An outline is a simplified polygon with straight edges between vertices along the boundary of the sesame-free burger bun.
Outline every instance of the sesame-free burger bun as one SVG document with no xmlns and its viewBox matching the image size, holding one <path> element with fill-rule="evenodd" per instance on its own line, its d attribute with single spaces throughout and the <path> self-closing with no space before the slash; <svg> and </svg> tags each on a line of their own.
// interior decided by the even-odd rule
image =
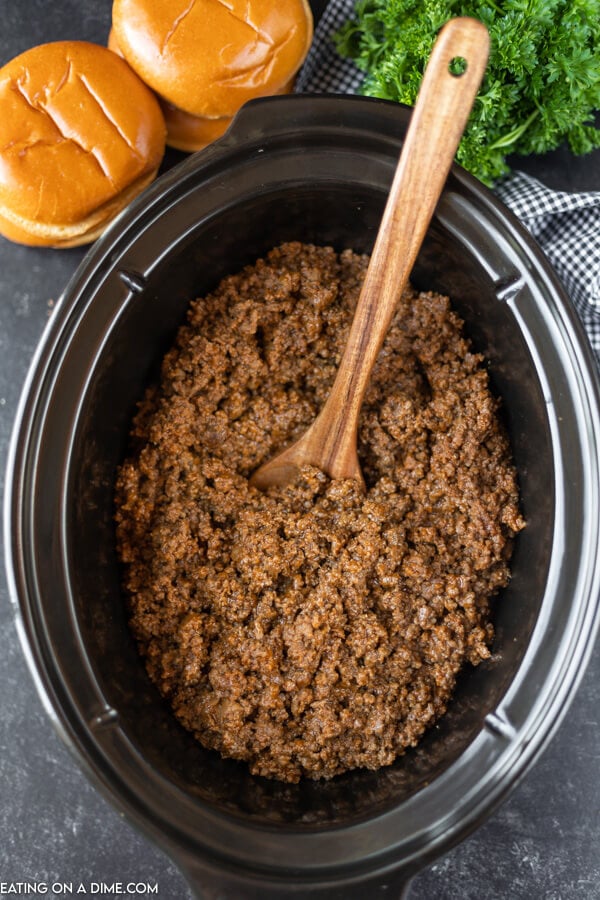
<svg viewBox="0 0 600 900">
<path fill-rule="evenodd" d="M 165 121 L 155 96 L 123 60 L 100 45 L 79 41 L 63 41 L 33 47 L 0 68 L 0 233 L 12 240 L 31 245 L 67 247 L 89 242 L 97 238 L 110 221 L 155 177 L 165 150 Z"/>
<path fill-rule="evenodd" d="M 182 111 L 195 116 L 222 118 L 233 116 L 245 102 L 256 97 L 283 92 L 300 67 L 309 49 L 313 33 L 312 13 L 307 0 L 230 0 L 226 3 L 212 0 L 114 0 L 112 18 L 116 41 L 124 57 L 143 80 L 165 100 Z"/>
<path fill-rule="evenodd" d="M 194 152 L 203 148 L 224 134 L 232 121 L 232 117 L 209 118 L 202 116 L 194 116 L 179 109 L 157 95 L 156 96 L 165 120 L 167 131 L 166 143 L 173 148 L 187 152 Z M 114 29 L 111 27 L 108 37 L 107 43 L 108 49 L 122 57 L 124 57 L 118 45 Z"/>
<path fill-rule="evenodd" d="M 232 117 L 209 118 L 202 116 L 194 116 L 181 110 L 162 98 L 156 95 L 164 117 L 167 130 L 167 145 L 186 152 L 192 152 L 202 149 L 213 141 L 222 136 L 232 122 Z M 108 36 L 107 45 L 110 50 L 122 57 L 124 57 L 118 45 L 114 29 L 111 28 Z"/>
<path fill-rule="evenodd" d="M 174 105 L 157 94 L 156 95 L 164 116 L 167 129 L 167 144 L 176 149 L 187 152 L 194 152 L 202 149 L 223 135 L 233 120 L 233 116 L 210 117 L 194 115 Z M 114 27 L 111 27 L 108 37 L 107 45 L 110 50 L 122 57 L 124 57 L 118 43 Z M 278 94 L 289 93 L 293 90 L 294 77 L 273 92 Z"/>
</svg>

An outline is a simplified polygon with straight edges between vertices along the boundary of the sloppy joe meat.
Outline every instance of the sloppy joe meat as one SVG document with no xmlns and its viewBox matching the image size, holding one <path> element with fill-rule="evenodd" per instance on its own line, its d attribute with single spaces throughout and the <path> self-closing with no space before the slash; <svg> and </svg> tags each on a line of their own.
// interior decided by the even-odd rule
<svg viewBox="0 0 600 900">
<path fill-rule="evenodd" d="M 488 658 L 493 634 L 490 600 L 508 581 L 512 539 L 523 526 L 510 450 L 481 356 L 474 353 L 446 296 L 405 290 L 370 381 L 359 421 L 359 455 L 367 489 L 350 480 L 332 480 L 314 467 L 303 467 L 293 484 L 263 492 L 249 486 L 248 477 L 256 468 L 301 435 L 324 404 L 337 370 L 368 259 L 349 251 L 288 242 L 224 281 L 210 294 L 193 302 L 175 343 L 163 361 L 160 383 L 147 391 L 133 424 L 130 455 L 119 470 L 116 491 L 117 540 L 133 631 L 150 676 L 180 721 L 205 746 L 247 763 L 253 773 L 294 783 L 302 777 L 328 778 L 357 767 L 377 768 L 392 763 L 445 712 L 461 668 Z"/>
</svg>

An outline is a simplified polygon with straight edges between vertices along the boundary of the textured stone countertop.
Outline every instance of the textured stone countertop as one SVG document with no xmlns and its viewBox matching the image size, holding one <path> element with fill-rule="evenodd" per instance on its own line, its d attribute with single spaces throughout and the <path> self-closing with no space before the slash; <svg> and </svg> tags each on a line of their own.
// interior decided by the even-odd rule
<svg viewBox="0 0 600 900">
<path fill-rule="evenodd" d="M 54 730 L 35 689 L 16 632 L 2 568 L 0 592 L 0 897 L 9 896 L 8 887 L 18 882 L 108 883 L 133 881 L 158 884 L 158 896 L 167 900 L 183 900 L 191 895 L 185 881 L 170 860 L 117 813 L 87 779 Z M 412 900 L 505 898 L 535 900 L 593 900 L 600 897 L 600 648 L 596 648 L 573 704 L 550 745 L 510 797 L 469 837 L 413 880 L 409 895 Z M 21 247 L 0 238 L 0 472 L 4 473 L 8 441 L 26 371 L 53 304 L 83 256 L 84 250 L 54 251 Z M 24 0 L 20 4 L 0 0 L 0 65 L 34 44 L 59 39 L 106 40 L 110 18 L 110 0 Z M 559 186 L 600 188 L 599 156 L 575 163 L 567 153 L 560 152 L 528 166 Z"/>
</svg>

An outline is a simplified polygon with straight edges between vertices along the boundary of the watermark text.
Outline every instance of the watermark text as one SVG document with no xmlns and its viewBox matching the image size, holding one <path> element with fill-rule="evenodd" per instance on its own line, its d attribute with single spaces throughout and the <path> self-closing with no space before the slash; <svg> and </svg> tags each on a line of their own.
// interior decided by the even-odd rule
<svg viewBox="0 0 600 900">
<path fill-rule="evenodd" d="M 63 881 L 48 882 L 20 881 L 0 882 L 0 898 L 9 898 L 15 896 L 68 896 L 72 895 L 87 896 L 114 896 L 129 897 L 146 896 L 159 896 L 158 884 L 142 881 L 125 881 L 105 882 L 91 881 L 87 882 Z"/>
</svg>

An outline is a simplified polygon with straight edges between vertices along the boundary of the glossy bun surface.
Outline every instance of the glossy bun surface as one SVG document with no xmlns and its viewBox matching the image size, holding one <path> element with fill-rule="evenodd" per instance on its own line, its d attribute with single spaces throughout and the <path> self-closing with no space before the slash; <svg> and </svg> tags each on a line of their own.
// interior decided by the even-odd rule
<svg viewBox="0 0 600 900">
<path fill-rule="evenodd" d="M 164 152 L 166 131 L 163 114 L 154 95 L 125 62 L 106 48 L 83 41 L 63 41 L 36 46 L 8 62 L 0 71 L 0 233 L 14 240 L 35 244 L 72 245 L 94 239 L 103 228 L 156 174 Z"/>
<path fill-rule="evenodd" d="M 113 0 L 113 25 L 118 45 L 125 58 L 145 82 L 165 100 L 181 110 L 196 116 L 215 118 L 231 117 L 247 101 L 256 97 L 282 92 L 302 64 L 310 46 L 313 32 L 312 12 L 307 0 L 227 0 L 170 0 Z"/>
</svg>

